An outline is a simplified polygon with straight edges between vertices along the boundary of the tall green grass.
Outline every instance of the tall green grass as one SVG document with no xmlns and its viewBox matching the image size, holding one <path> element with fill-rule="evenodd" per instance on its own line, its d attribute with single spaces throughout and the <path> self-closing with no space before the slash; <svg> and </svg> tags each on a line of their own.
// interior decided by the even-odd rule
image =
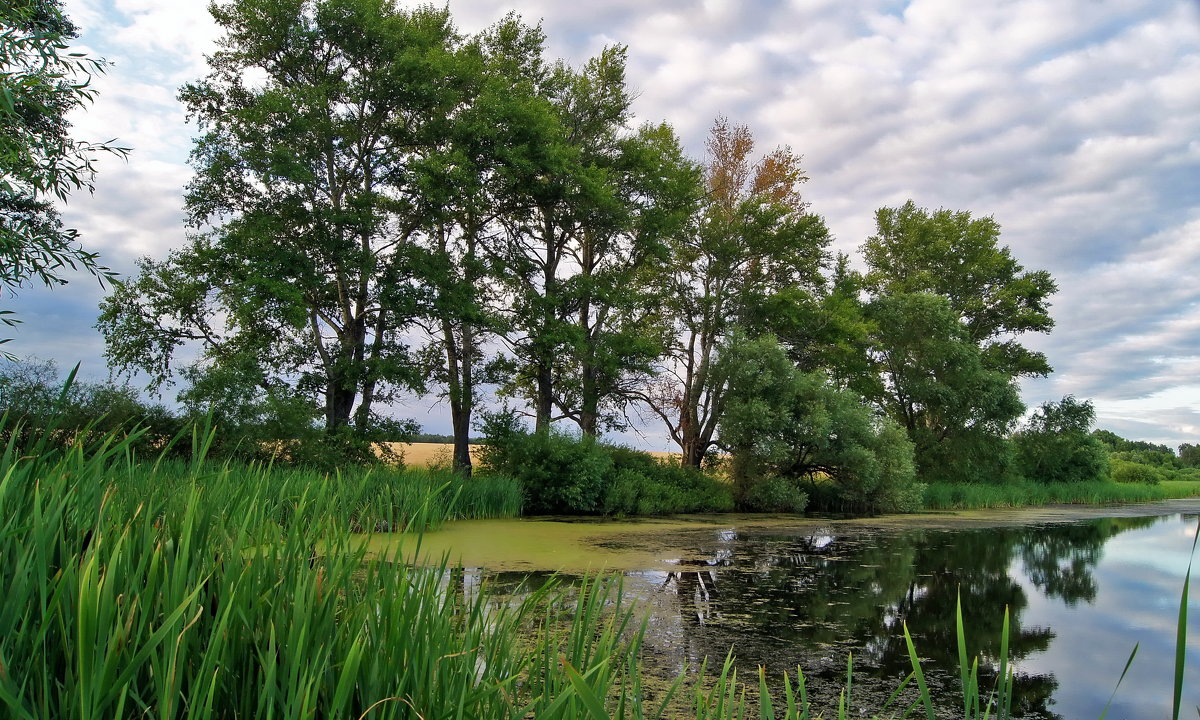
<svg viewBox="0 0 1200 720">
<path fill-rule="evenodd" d="M 0 624 L 0 716 L 11 718 L 452 718 L 579 717 L 582 687 L 619 696 L 623 672 L 636 653 L 638 634 L 626 632 L 629 611 L 608 583 L 592 584 L 575 598 L 543 589 L 516 606 L 456 583 L 445 567 L 419 568 L 368 558 L 352 534 L 357 524 L 385 522 L 426 528 L 463 509 L 457 502 L 487 504 L 486 493 L 472 498 L 464 487 L 435 486 L 440 478 L 428 477 L 424 499 L 414 504 L 415 491 L 389 491 L 378 475 L 324 478 L 263 467 L 208 466 L 205 462 L 138 464 L 126 441 L 109 440 L 87 449 L 41 441 L 25 448 L 9 442 L 0 455 Z M 580 675 L 580 687 L 559 669 L 568 667 Z"/>
<path fill-rule="evenodd" d="M 1144 502 L 1189 496 L 1196 493 L 1184 493 L 1174 488 L 1165 488 L 1161 485 L 1122 484 L 1098 481 L 1074 483 L 1014 483 L 990 485 L 969 484 L 932 483 L 927 486 L 924 497 L 925 508 L 931 510 L 956 509 L 981 509 L 1032 506 L 1061 503 L 1066 504 L 1095 504 Z"/>
</svg>

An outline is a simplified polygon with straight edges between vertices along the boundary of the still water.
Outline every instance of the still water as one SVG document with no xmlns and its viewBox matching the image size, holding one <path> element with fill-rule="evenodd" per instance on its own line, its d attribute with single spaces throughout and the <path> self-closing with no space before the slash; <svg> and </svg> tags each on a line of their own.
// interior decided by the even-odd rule
<svg viewBox="0 0 1200 720">
<path fill-rule="evenodd" d="M 744 678 L 762 665 L 776 678 L 800 665 L 826 708 L 844 683 L 847 655 L 854 653 L 856 714 L 874 711 L 910 669 L 901 627 L 907 623 L 927 671 L 944 698 L 957 694 L 955 603 L 961 597 L 970 653 L 988 661 L 997 657 L 1005 607 L 1010 615 L 1010 656 L 1016 665 L 1016 711 L 1026 718 L 1095 718 L 1100 715 L 1135 644 L 1140 649 L 1108 712 L 1111 718 L 1170 717 L 1177 613 L 1200 513 L 1196 500 L 1115 509 L 1067 509 L 912 516 L 850 521 L 726 516 L 611 523 L 540 520 L 463 522 L 424 537 L 423 552 L 447 553 L 496 586 L 515 588 L 556 572 L 567 579 L 603 569 L 624 573 L 626 590 L 649 617 L 645 656 L 648 668 L 666 675 L 697 665 L 705 656 L 718 663 L 732 648 Z M 1190 605 L 1183 715 L 1190 717 L 1200 703 L 1200 592 Z"/>
</svg>

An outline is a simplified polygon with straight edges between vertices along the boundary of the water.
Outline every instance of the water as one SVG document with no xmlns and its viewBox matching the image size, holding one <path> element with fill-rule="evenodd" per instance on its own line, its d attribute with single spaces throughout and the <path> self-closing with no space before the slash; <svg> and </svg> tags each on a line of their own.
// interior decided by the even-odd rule
<svg viewBox="0 0 1200 720">
<path fill-rule="evenodd" d="M 1170 717 L 1177 609 L 1200 512 L 1195 500 L 1115 510 L 1053 510 L 835 521 L 725 517 L 630 523 L 495 521 L 460 524 L 426 537 L 426 550 L 447 551 L 502 586 L 555 569 L 570 577 L 603 567 L 623 572 L 626 587 L 649 616 L 645 658 L 650 671 L 670 675 L 710 657 L 717 664 L 732 648 L 744 677 L 762 664 L 775 679 L 800 665 L 826 708 L 844 684 L 847 655 L 855 656 L 855 713 L 875 711 L 911 668 L 901 629 L 906 622 L 938 695 L 951 700 L 957 695 L 956 598 L 961 598 L 970 655 L 981 654 L 990 686 L 1006 607 L 1010 615 L 1010 656 L 1016 665 L 1015 711 L 1027 718 L 1095 718 L 1100 715 L 1136 642 L 1138 654 L 1110 709 L 1109 718 Z M 1200 592 L 1191 608 L 1183 714 L 1190 717 L 1200 703 Z"/>
</svg>

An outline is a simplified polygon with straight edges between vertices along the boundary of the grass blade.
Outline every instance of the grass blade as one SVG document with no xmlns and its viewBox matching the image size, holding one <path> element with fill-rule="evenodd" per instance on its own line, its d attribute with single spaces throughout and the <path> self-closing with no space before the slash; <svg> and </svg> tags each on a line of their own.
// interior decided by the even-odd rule
<svg viewBox="0 0 1200 720">
<path fill-rule="evenodd" d="M 936 720 L 936 718 L 927 684 L 920 663 L 917 653 L 906 623 L 903 623 L 903 631 L 909 656 L 918 685 L 921 701 L 925 708 L 928 720 Z"/>
<path fill-rule="evenodd" d="M 1116 693 L 1132 664 L 1139 648 L 1140 643 L 1135 645 L 1115 686 L 1111 695 L 1099 717 L 1098 720 L 1104 720 L 1108 713 L 1111 705 Z"/>
<path fill-rule="evenodd" d="M 1178 720 L 1181 707 L 1181 702 L 1186 656 L 1187 627 L 1190 574 L 1197 544 L 1200 539 L 1200 522 L 1195 532 L 1181 596 L 1177 626 L 1175 657 L 1172 719 Z"/>
</svg>

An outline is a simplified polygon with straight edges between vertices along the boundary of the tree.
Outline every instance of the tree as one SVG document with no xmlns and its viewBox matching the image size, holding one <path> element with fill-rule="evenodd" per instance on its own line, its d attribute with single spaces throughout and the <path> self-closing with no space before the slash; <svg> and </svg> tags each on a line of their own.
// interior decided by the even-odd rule
<svg viewBox="0 0 1200 720">
<path fill-rule="evenodd" d="M 555 399 L 560 411 L 578 423 L 584 435 L 596 435 L 602 427 L 623 427 L 624 410 L 653 370 L 653 362 L 661 356 L 667 342 L 668 320 L 663 313 L 662 288 L 657 282 L 659 268 L 667 259 L 666 243 L 685 227 L 698 190 L 698 172 L 686 158 L 671 127 L 664 125 L 642 127 L 636 135 L 620 142 L 609 176 L 615 183 L 620 210 L 618 222 L 607 227 L 587 228 L 581 235 L 576 257 L 579 272 L 567 282 L 567 296 L 572 312 L 568 319 L 575 341 L 566 348 L 564 368 Z"/>
<path fill-rule="evenodd" d="M 536 154 L 551 118 L 549 110 L 535 92 L 537 78 L 546 73 L 543 62 L 544 38 L 540 28 L 525 26 L 512 14 L 470 41 L 463 50 L 464 74 L 474 80 L 469 97 L 453 123 L 448 124 L 445 141 L 432 146 L 423 161 L 422 196 L 429 223 L 417 245 L 416 263 L 422 301 L 418 322 L 429 332 L 432 378 L 442 385 L 450 408 L 453 431 L 453 465 L 460 473 L 471 473 L 470 433 L 487 340 L 505 329 L 501 308 L 502 290 L 491 261 L 501 229 L 497 219 L 524 202 L 519 189 L 527 186 L 531 152 Z"/>
<path fill-rule="evenodd" d="M 994 482 L 1008 472 L 1011 457 L 1004 437 L 1024 410 L 1014 379 L 1003 371 L 990 368 L 947 298 L 926 293 L 880 295 L 867 305 L 866 314 L 872 323 L 868 356 L 872 369 L 852 382 L 855 388 L 906 429 L 916 448 L 917 467 L 923 480 Z"/>
<path fill-rule="evenodd" d="M 375 406 L 420 381 L 403 334 L 419 308 L 412 264 L 415 235 L 429 224 L 421 198 L 422 158 L 447 136 L 446 128 L 465 103 L 459 39 L 443 9 L 398 10 L 390 0 L 239 0 L 211 8 L 225 33 L 207 79 L 184 87 L 180 96 L 203 131 L 191 155 L 197 173 L 186 194 L 191 223 L 202 230 L 164 261 L 142 260 L 137 278 L 119 285 L 103 305 L 99 326 L 106 338 L 109 358 L 120 368 L 147 370 L 158 383 L 171 376 L 179 347 L 190 342 L 199 345 L 198 371 L 223 372 L 236 367 L 255 392 L 281 397 L 297 394 L 315 399 L 327 433 L 364 435 L 381 423 Z"/>
<path fill-rule="evenodd" d="M 932 212 L 916 206 L 912 200 L 897 208 L 882 208 L 876 212 L 877 234 L 868 239 L 862 250 L 867 264 L 866 285 L 875 296 L 926 293 L 944 296 L 966 330 L 967 339 L 980 347 L 985 367 L 1014 376 L 1045 376 L 1052 370 L 1043 354 L 1021 346 L 1014 337 L 1026 332 L 1048 332 L 1053 326 L 1048 299 L 1058 288 L 1047 271 L 1027 271 L 1016 261 L 1008 247 L 999 247 L 1000 227 L 993 218 L 973 218 L 968 211 L 939 210 Z"/>
<path fill-rule="evenodd" d="M 615 226 L 620 209 L 606 171 L 621 128 L 628 116 L 629 99 L 624 84 L 624 48 L 607 48 L 578 71 L 560 63 L 530 79 L 531 89 L 547 113 L 535 146 L 530 148 L 527 171 L 520 176 L 522 183 L 511 187 L 517 199 L 501 219 L 505 231 L 492 257 L 505 288 L 511 357 L 494 368 L 503 376 L 502 393 L 526 398 L 532 403 L 536 430 L 545 432 L 553 421 L 567 416 L 556 414 L 557 386 L 567 348 L 577 343 L 577 332 L 571 327 L 572 301 L 568 280 L 578 272 L 578 248 L 585 232 Z"/>
<path fill-rule="evenodd" d="M 625 49 L 611 46 L 576 71 L 562 64 L 532 80 L 540 105 L 551 111 L 535 153 L 531 153 L 522 186 L 511 186 L 519 199 L 503 216 L 504 237 L 494 256 L 508 298 L 511 356 L 496 368 L 504 371 L 503 393 L 529 399 L 538 430 L 545 430 L 554 420 L 571 419 L 590 437 L 607 427 L 620 426 L 635 378 L 649 372 L 652 361 L 660 355 L 663 342 L 655 278 L 648 270 L 665 257 L 664 239 L 685 223 L 695 199 L 697 174 L 668 125 L 647 125 L 632 134 L 625 130 L 631 99 L 625 85 Z"/>
<path fill-rule="evenodd" d="M 1108 450 L 1100 439 L 1089 433 L 1096 416 L 1091 401 L 1078 401 L 1072 396 L 1067 396 L 1058 402 L 1046 402 L 1029 418 L 1024 427 L 1014 438 L 1021 471 L 1027 479 L 1042 482 L 1077 482 L 1101 480 L 1108 476 L 1109 460 Z"/>
<path fill-rule="evenodd" d="M 733 455 L 734 480 L 743 501 L 763 479 L 776 478 L 817 488 L 819 483 L 832 482 L 838 503 L 860 510 L 877 511 L 912 511 L 921 507 L 923 486 L 914 483 L 913 449 L 903 430 L 889 418 L 876 416 L 857 394 L 831 386 L 826 375 L 799 370 L 771 336 L 752 341 L 736 334 L 723 346 L 717 370 L 727 384 L 726 407 L 720 423 L 720 444 Z"/>
<path fill-rule="evenodd" d="M 862 284 L 869 297 L 865 315 L 873 326 L 867 355 L 872 368 L 851 383 L 905 427 L 917 448 L 917 462 L 922 478 L 989 482 L 1010 475 L 1013 463 L 1012 449 L 1005 436 L 1024 409 L 1014 384 L 1017 377 L 1047 375 L 1051 369 L 1044 355 L 1021 345 L 1016 339 L 1025 332 L 1048 332 L 1053 325 L 1048 300 L 1057 287 L 1046 271 L 1025 271 L 1008 248 L 999 246 L 999 225 L 991 218 L 973 218 L 968 211 L 926 210 L 910 201 L 898 208 L 882 208 L 876 213 L 877 232 L 862 246 L 867 268 Z"/>
<path fill-rule="evenodd" d="M 787 147 L 778 148 L 753 162 L 754 140 L 749 128 L 717 118 L 707 143 L 709 158 L 703 174 L 706 193 L 689 228 L 670 239 L 670 258 L 665 268 L 663 306 L 676 326 L 656 382 L 641 394 L 646 405 L 665 422 L 673 440 L 681 447 L 684 464 L 698 468 L 712 445 L 724 409 L 726 385 L 713 371 L 719 346 L 738 324 L 753 324 L 757 332 L 770 332 L 764 309 L 791 296 L 814 292 L 825 283 L 820 272 L 828 260 L 829 234 L 821 218 L 808 212 L 798 188 L 806 179 L 798 157 Z"/>
<path fill-rule="evenodd" d="M 96 97 L 89 81 L 104 70 L 104 61 L 68 51 L 68 42 L 77 36 L 76 27 L 63 14 L 58 0 L 11 0 L 0 5 L 0 285 L 11 293 L 31 281 L 53 286 L 67 283 L 66 270 L 82 270 L 104 281 L 113 277 L 109 269 L 101 265 L 97 254 L 80 246 L 76 229 L 64 227 L 54 201 L 65 201 L 71 190 L 93 190 L 97 158 L 104 153 L 124 156 L 128 151 L 109 142 L 95 143 L 72 138 L 66 115 L 87 105 Z M 0 321 L 11 327 L 18 322 L 9 311 L 0 311 Z"/>
<path fill-rule="evenodd" d="M 1182 466 L 1187 467 L 1200 467 L 1200 445 L 1188 443 L 1182 443 L 1178 449 L 1178 457 Z"/>
</svg>

